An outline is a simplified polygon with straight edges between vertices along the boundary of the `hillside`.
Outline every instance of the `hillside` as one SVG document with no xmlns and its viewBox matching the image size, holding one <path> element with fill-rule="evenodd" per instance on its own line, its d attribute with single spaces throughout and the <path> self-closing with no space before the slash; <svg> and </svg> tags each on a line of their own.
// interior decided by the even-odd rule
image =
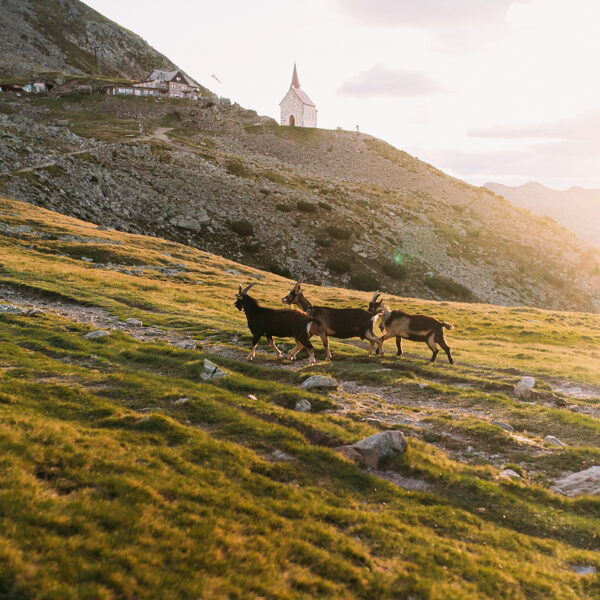
<svg viewBox="0 0 600 600">
<path fill-rule="evenodd" d="M 61 97 L 19 97 L 5 92 L 0 98 L 0 190 L 7 195 L 120 230 L 165 237 L 251 265 L 318 284 L 387 291 L 433 299 L 476 300 L 500 304 L 597 311 L 600 301 L 599 253 L 549 219 L 535 216 L 482 188 L 474 188 L 368 135 L 342 131 L 282 128 L 267 118 L 211 96 L 199 102 L 162 99 L 65 95 Z"/>
<path fill-rule="evenodd" d="M 24 80 L 40 73 L 56 72 L 54 77 L 60 78 L 60 74 L 81 75 L 98 75 L 139 79 L 155 68 L 171 70 L 176 68 L 171 61 L 148 45 L 143 39 L 104 17 L 97 12 L 78 0 L 0 0 L 0 80 Z"/>
<path fill-rule="evenodd" d="M 0 199 L 0 443 L 3 478 L 0 487 L 0 595 L 9 598 L 155 598 L 159 589 L 161 598 L 281 598 L 548 599 L 598 598 L 599 496 L 566 497 L 549 488 L 563 474 L 600 464 L 600 329 L 595 315 L 386 297 L 389 304 L 443 317 L 457 326 L 448 336 L 457 362 L 429 364 L 425 345 L 408 343 L 406 357 L 367 358 L 364 346 L 351 340 L 333 342 L 334 362 L 307 366 L 304 354 L 297 363 L 277 362 L 264 342 L 253 365 L 244 360 L 250 341 L 245 319 L 232 305 L 238 282 L 258 282 L 252 294 L 268 305 L 278 305 L 291 281 L 174 242 L 113 231 L 13 200 Z M 334 450 L 378 431 L 401 430 L 408 440 L 408 452 L 371 469 L 363 469 Z M 370 294 L 307 286 L 309 297 L 333 305 L 365 305 Z M 299 384 L 313 373 L 333 375 L 341 385 L 328 393 L 306 392 Z M 536 395 L 526 403 L 513 398 L 512 389 L 523 373 L 536 377 Z M 202 380 L 204 358 L 214 361 L 227 375 L 211 382 Z M 310 399 L 312 412 L 293 411 L 297 399 Z M 85 334 L 102 328 L 107 336 L 90 340 Z M 551 444 L 546 435 L 558 436 L 565 446 Z M 280 340 L 281 349 L 291 349 L 290 340 Z"/>
<path fill-rule="evenodd" d="M 600 248 L 600 190 L 585 189 L 574 187 L 564 191 L 554 190 L 535 182 L 531 182 L 520 186 L 512 187 L 494 183 L 487 183 L 485 187 L 502 196 L 514 204 L 527 209 L 536 214 L 550 217 L 571 231 L 590 244 Z"/>
</svg>

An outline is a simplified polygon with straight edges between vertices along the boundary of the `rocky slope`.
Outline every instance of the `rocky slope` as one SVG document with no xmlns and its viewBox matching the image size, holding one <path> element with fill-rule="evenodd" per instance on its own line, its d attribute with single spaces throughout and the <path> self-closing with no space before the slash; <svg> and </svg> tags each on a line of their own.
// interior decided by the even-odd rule
<svg viewBox="0 0 600 600">
<path fill-rule="evenodd" d="M 531 182 L 520 186 L 513 187 L 495 183 L 487 183 L 485 187 L 502 196 L 514 204 L 530 210 L 539 215 L 551 217 L 575 233 L 584 240 L 600 248 L 600 190 L 586 189 L 574 187 L 564 191 L 554 190 L 535 182 Z"/>
<path fill-rule="evenodd" d="M 336 131 L 283 128 L 251 111 L 213 99 L 197 102 L 99 96 L 80 96 L 19 98 L 4 93 L 1 102 L 0 189 L 6 194 L 107 226 L 174 239 L 249 264 L 316 283 L 386 291 L 429 298 L 477 300 L 501 304 L 594 310 L 598 308 L 600 279 L 598 253 L 552 221 L 535 216 L 484 189 L 472 187 L 368 135 Z"/>
<path fill-rule="evenodd" d="M 80 76 L 97 74 L 138 79 L 155 68 L 174 69 L 175 65 L 138 36 L 104 17 L 78 0 L 0 0 L 0 79 L 18 79 L 44 72 L 57 72 Z"/>
</svg>

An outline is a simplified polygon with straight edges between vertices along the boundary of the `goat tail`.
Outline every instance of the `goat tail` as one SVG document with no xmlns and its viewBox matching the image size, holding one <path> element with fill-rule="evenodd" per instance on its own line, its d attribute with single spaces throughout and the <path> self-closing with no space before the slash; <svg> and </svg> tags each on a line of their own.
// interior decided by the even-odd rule
<svg viewBox="0 0 600 600">
<path fill-rule="evenodd" d="M 454 328 L 455 327 L 451 324 L 447 324 L 449 323 L 442 322 L 441 324 L 443 328 L 445 328 L 449 330 L 453 330 Z"/>
</svg>

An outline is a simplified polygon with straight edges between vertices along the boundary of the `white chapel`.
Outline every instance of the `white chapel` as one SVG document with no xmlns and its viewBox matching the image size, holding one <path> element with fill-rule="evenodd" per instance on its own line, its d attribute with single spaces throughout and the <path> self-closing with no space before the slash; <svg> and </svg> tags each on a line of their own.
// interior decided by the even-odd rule
<svg viewBox="0 0 600 600">
<path fill-rule="evenodd" d="M 295 63 L 294 65 L 292 81 L 288 92 L 280 103 L 281 113 L 281 125 L 286 126 L 311 127 L 317 127 L 317 110 L 315 105 L 308 95 L 300 87 Z"/>
</svg>

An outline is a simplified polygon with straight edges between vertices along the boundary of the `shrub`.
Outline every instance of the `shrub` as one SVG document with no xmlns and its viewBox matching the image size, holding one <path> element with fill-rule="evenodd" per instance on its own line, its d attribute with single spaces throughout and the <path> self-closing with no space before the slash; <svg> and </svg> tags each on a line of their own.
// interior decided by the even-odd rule
<svg viewBox="0 0 600 600">
<path fill-rule="evenodd" d="M 427 287 L 443 296 L 448 296 L 454 299 L 469 301 L 476 301 L 477 299 L 474 295 L 471 290 L 459 283 L 451 279 L 439 276 L 431 276 L 425 278 L 424 282 Z"/>
<path fill-rule="evenodd" d="M 331 205 L 328 203 L 323 201 L 319 201 L 318 204 L 319 207 L 325 209 L 323 210 L 331 211 L 332 209 Z"/>
<path fill-rule="evenodd" d="M 315 238 L 316 243 L 320 246 L 323 247 L 329 247 L 331 244 L 331 238 L 325 235 L 317 235 Z"/>
<path fill-rule="evenodd" d="M 239 159 L 229 159 L 225 166 L 227 172 L 238 177 L 248 178 L 251 177 L 251 173 L 243 164 Z"/>
<path fill-rule="evenodd" d="M 351 264 L 347 261 L 342 259 L 331 259 L 326 262 L 326 266 L 332 271 L 340 274 L 348 272 L 351 268 Z"/>
<path fill-rule="evenodd" d="M 386 275 L 395 280 L 399 281 L 405 279 L 408 273 L 408 268 L 404 265 L 393 262 L 383 264 L 382 270 Z"/>
<path fill-rule="evenodd" d="M 375 290 L 379 288 L 379 283 L 375 277 L 370 274 L 366 273 L 358 273 L 352 275 L 350 279 L 350 285 L 355 289 L 362 291 L 371 291 Z"/>
<path fill-rule="evenodd" d="M 250 241 L 243 244 L 242 249 L 246 252 L 252 254 L 258 251 L 260 247 L 260 242 L 256 240 L 254 241 Z"/>
<path fill-rule="evenodd" d="M 311 213 L 312 213 L 316 212 L 317 208 L 315 204 L 313 203 L 302 200 L 298 200 L 296 205 L 297 209 L 302 212 Z"/>
<path fill-rule="evenodd" d="M 286 204 L 280 203 L 279 202 L 276 206 L 276 209 L 282 212 L 290 212 L 292 211 L 292 207 Z"/>
<path fill-rule="evenodd" d="M 254 235 L 254 229 L 252 224 L 247 220 L 244 219 L 231 222 L 230 225 L 231 230 L 242 237 Z"/>
<path fill-rule="evenodd" d="M 291 273 L 288 268 L 279 265 L 275 263 L 270 263 L 265 269 L 270 272 L 283 277 L 291 278 Z"/>
<path fill-rule="evenodd" d="M 336 239 L 343 240 L 347 239 L 351 237 L 351 231 L 345 228 L 333 225 L 329 225 L 326 229 L 327 233 L 333 238 Z"/>
</svg>

